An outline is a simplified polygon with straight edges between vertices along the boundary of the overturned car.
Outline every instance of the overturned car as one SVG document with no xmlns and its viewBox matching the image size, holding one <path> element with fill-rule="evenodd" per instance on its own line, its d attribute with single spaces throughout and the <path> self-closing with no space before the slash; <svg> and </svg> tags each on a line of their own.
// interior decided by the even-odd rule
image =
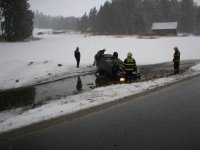
<svg viewBox="0 0 200 150">
<path fill-rule="evenodd" d="M 126 75 L 124 67 L 123 61 L 120 60 L 117 56 L 110 54 L 104 54 L 105 50 L 99 50 L 95 56 L 95 63 L 97 67 L 97 83 L 108 82 L 113 82 L 113 81 L 118 83 L 121 82 L 135 81 L 139 80 L 141 76 L 138 70 L 134 71 L 132 74 L 131 78 L 126 78 Z"/>
</svg>

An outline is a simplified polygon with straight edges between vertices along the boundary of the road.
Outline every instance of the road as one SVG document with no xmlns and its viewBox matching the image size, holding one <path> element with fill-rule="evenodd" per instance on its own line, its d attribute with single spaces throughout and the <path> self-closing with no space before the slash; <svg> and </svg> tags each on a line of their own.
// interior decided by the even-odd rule
<svg viewBox="0 0 200 150">
<path fill-rule="evenodd" d="M 199 150 L 200 148 L 200 77 L 196 77 L 173 85 L 138 98 L 133 98 L 128 101 L 103 110 L 98 111 L 72 120 L 65 121 L 62 123 L 16 138 L 5 141 L 0 143 L 0 150 L 25 150 L 23 149 L 31 150 Z"/>
</svg>

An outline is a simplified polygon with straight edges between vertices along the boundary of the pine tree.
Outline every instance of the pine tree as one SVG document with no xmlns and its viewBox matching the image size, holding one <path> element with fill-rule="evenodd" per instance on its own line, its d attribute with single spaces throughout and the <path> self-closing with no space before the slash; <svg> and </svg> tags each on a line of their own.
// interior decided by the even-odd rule
<svg viewBox="0 0 200 150">
<path fill-rule="evenodd" d="M 0 37 L 2 33 L 2 27 L 3 23 L 2 25 L 3 17 L 3 10 L 2 12 L 3 1 L 0 1 L 0 32 L 1 30 Z"/>
<path fill-rule="evenodd" d="M 182 0 L 181 7 L 180 25 L 180 28 L 182 32 L 192 33 L 193 31 L 194 14 L 194 5 L 193 0 Z"/>
<path fill-rule="evenodd" d="M 113 16 L 112 17 L 112 23 L 114 24 L 113 29 L 113 34 L 123 34 L 124 32 L 124 26 L 125 22 L 124 24 L 126 17 L 125 19 L 124 13 L 126 8 L 125 7 L 123 3 L 121 2 L 119 1 L 121 0 L 113 0 L 112 5 Z"/>
<path fill-rule="evenodd" d="M 197 7 L 195 15 L 194 29 L 194 33 L 200 35 L 200 7 Z"/>
<path fill-rule="evenodd" d="M 161 0 L 160 3 L 160 11 L 159 9 L 161 16 L 161 20 L 159 20 L 163 22 L 167 22 L 171 21 L 170 18 L 171 14 L 170 11 L 171 13 L 170 9 L 170 5 L 169 0 Z"/>
<path fill-rule="evenodd" d="M 8 41 L 20 41 L 25 39 L 31 36 L 32 35 L 33 27 L 33 12 L 28 8 L 30 7 L 27 1 L 28 0 L 20 0 L 16 1 L 10 0 L 0 0 L 2 1 L 1 5 L 2 15 L 4 17 L 5 21 L 4 20 L 3 25 L 4 35 L 3 33 L 4 38 Z"/>
<path fill-rule="evenodd" d="M 179 14 L 180 10 L 178 0 L 171 0 L 170 5 L 170 10 L 171 14 L 170 17 L 170 21 L 175 22 L 173 21 L 178 21 L 179 19 Z"/>
<path fill-rule="evenodd" d="M 112 23 L 113 17 L 112 19 L 113 14 L 112 10 L 111 3 L 110 4 L 107 0 L 107 2 L 105 2 L 104 6 L 100 7 L 100 8 L 99 12 L 97 16 L 98 22 L 98 32 L 102 34 L 111 34 L 113 30 L 114 26 L 113 25 L 113 21 Z"/>
<path fill-rule="evenodd" d="M 81 17 L 81 18 L 79 22 L 78 23 L 79 28 L 81 31 L 83 33 L 87 31 L 89 26 L 89 19 L 86 13 Z"/>
<path fill-rule="evenodd" d="M 92 32 L 96 32 L 97 28 L 97 21 L 96 16 L 97 18 L 97 12 L 98 14 L 96 7 L 94 7 L 94 8 L 90 10 L 89 15 L 89 27 L 90 27 Z"/>
<path fill-rule="evenodd" d="M 144 0 L 144 5 L 143 3 L 144 7 L 144 15 L 143 13 L 144 17 L 144 20 L 147 32 L 151 32 L 151 27 L 153 22 L 157 22 L 158 21 L 156 11 L 156 7 L 155 2 L 148 0 Z"/>
</svg>

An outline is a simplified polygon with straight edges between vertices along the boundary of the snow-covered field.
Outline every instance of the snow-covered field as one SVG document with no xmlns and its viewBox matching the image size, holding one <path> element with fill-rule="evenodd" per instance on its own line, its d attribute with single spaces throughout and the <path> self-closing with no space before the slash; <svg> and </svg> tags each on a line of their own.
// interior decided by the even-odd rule
<svg viewBox="0 0 200 150">
<path fill-rule="evenodd" d="M 106 48 L 106 53 L 112 53 L 116 50 L 119 54 L 119 58 L 123 60 L 126 58 L 127 52 L 131 51 L 134 57 L 139 65 L 157 63 L 171 61 L 174 53 L 173 48 L 175 46 L 179 47 L 181 54 L 181 59 L 200 59 L 200 52 L 199 45 L 200 37 L 193 36 L 181 37 L 165 37 L 153 39 L 139 39 L 135 36 L 123 36 L 119 37 L 111 36 L 93 36 L 69 33 L 54 35 L 50 34 L 38 35 L 34 36 L 42 39 L 28 42 L 20 42 L 10 43 L 0 42 L 0 66 L 1 70 L 0 75 L 0 90 L 29 85 L 42 81 L 53 80 L 64 77 L 76 75 L 88 71 L 95 70 L 95 67 L 86 67 L 92 65 L 94 60 L 94 56 L 99 49 Z M 200 73 L 200 65 L 197 65 L 190 71 L 182 75 L 170 76 L 172 77 L 158 79 L 146 82 L 118 85 L 112 85 L 107 87 L 97 88 L 91 91 L 72 96 L 64 97 L 58 101 L 51 101 L 37 108 L 25 111 L 21 108 L 0 112 L 0 132 L 4 132 L 44 120 L 54 118 L 61 115 L 65 115 L 84 109 L 138 93 L 170 83 Z M 77 46 L 80 48 L 81 56 L 81 64 L 79 69 L 75 68 L 76 64 L 74 57 L 74 51 Z M 58 64 L 64 65 L 58 68 Z M 38 29 L 35 33 L 39 32 Z"/>
<path fill-rule="evenodd" d="M 119 37 L 109 36 L 94 36 L 75 34 L 70 34 L 57 34 L 59 35 L 46 34 L 39 36 L 41 40 L 32 41 L 28 42 L 22 42 L 8 43 L 0 42 L 0 66 L 1 70 L 0 75 L 0 90 L 23 86 L 28 85 L 31 83 L 35 83 L 41 80 L 44 80 L 48 78 L 59 77 L 70 75 L 74 75 L 78 70 L 78 72 L 95 68 L 86 68 L 86 66 L 92 65 L 94 60 L 94 56 L 99 49 L 106 48 L 106 53 L 112 53 L 116 50 L 119 54 L 119 58 L 123 60 L 126 58 L 127 52 L 131 51 L 138 64 L 150 64 L 168 61 L 171 61 L 174 52 L 173 47 L 178 46 L 181 52 L 181 59 L 200 59 L 200 52 L 199 45 L 200 37 L 191 36 L 187 37 L 165 37 L 154 39 L 139 39 L 135 36 L 124 36 Z M 76 70 L 75 66 L 76 62 L 74 56 L 74 51 L 77 46 L 80 48 L 81 56 L 81 68 Z M 62 67 L 58 67 L 58 64 L 62 64 Z M 31 61 L 33 64 L 29 65 Z M 39 32 L 38 29 L 35 33 Z M 51 73 L 51 75 L 47 74 Z"/>
</svg>

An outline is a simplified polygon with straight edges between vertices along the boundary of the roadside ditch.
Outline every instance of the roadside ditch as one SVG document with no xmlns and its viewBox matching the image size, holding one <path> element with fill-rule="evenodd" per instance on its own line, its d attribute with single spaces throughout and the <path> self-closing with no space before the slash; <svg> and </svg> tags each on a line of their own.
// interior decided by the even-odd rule
<svg viewBox="0 0 200 150">
<path fill-rule="evenodd" d="M 29 106 L 30 107 L 36 107 L 49 100 L 56 99 L 60 99 L 60 98 L 72 95 L 78 94 L 82 92 L 88 91 L 100 86 L 107 86 L 112 84 L 116 84 L 117 83 L 109 82 L 102 82 L 102 84 L 97 83 L 98 78 L 99 77 L 94 74 L 90 74 L 86 75 L 76 76 L 73 77 L 60 80 L 52 82 L 42 84 L 28 87 L 24 87 L 2 91 L 0 93 L 0 111 L 7 109 L 19 107 Z M 148 65 L 142 65 L 138 66 L 139 71 L 141 75 L 141 78 L 139 82 L 156 79 L 157 78 L 165 77 L 173 75 L 173 63 L 171 62 L 165 62 L 167 63 L 163 63 Z M 193 66 L 200 62 L 200 60 L 183 60 L 180 64 L 180 75 L 188 70 Z"/>
</svg>

